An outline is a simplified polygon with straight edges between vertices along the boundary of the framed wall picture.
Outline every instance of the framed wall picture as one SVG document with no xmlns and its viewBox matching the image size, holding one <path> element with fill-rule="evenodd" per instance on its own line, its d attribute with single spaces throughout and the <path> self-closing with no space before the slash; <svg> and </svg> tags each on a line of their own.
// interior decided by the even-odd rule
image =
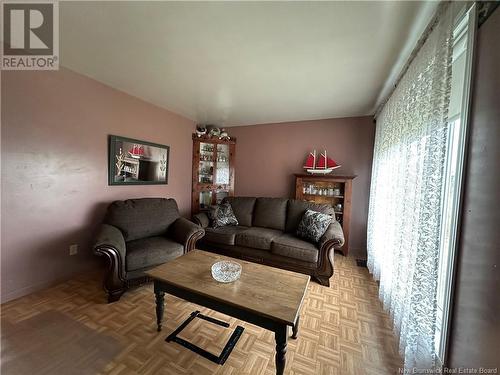
<svg viewBox="0 0 500 375">
<path fill-rule="evenodd" d="M 159 184 L 168 184 L 169 146 L 128 138 L 113 135 L 109 135 L 108 185 L 136 185 Z"/>
</svg>

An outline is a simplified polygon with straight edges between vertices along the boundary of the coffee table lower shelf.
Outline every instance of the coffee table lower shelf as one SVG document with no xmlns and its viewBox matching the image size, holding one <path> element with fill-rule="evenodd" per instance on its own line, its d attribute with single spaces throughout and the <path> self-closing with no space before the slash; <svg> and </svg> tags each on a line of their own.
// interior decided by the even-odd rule
<svg viewBox="0 0 500 375">
<path fill-rule="evenodd" d="M 258 326 L 271 331 L 275 333 L 276 348 L 275 361 L 277 375 L 283 375 L 286 363 L 286 352 L 288 336 L 288 324 L 280 323 L 274 320 L 247 310 L 230 305 L 210 298 L 186 289 L 178 287 L 172 284 L 159 279 L 154 279 L 154 289 L 156 304 L 157 330 L 161 332 L 163 319 L 165 302 L 165 293 L 173 295 L 179 298 L 230 316 L 235 318 Z M 298 315 L 295 322 L 292 326 L 292 339 L 297 338 L 299 323 L 299 317 Z M 187 345 L 181 344 L 202 355 L 197 350 L 204 351 L 201 348 L 195 349 L 193 345 L 181 339 Z M 210 355 L 216 358 L 213 354 L 206 352 Z M 190 345 L 193 347 L 186 346 Z"/>
<path fill-rule="evenodd" d="M 217 364 L 223 365 L 231 353 L 234 347 L 238 341 L 244 329 L 242 326 L 237 326 L 219 356 L 217 356 L 177 336 L 190 322 L 196 318 L 199 318 L 224 327 L 228 329 L 229 324 L 220 320 L 206 316 L 200 313 L 200 311 L 194 311 L 186 321 L 185 321 L 173 332 L 164 340 L 168 342 L 173 341 Z"/>
</svg>

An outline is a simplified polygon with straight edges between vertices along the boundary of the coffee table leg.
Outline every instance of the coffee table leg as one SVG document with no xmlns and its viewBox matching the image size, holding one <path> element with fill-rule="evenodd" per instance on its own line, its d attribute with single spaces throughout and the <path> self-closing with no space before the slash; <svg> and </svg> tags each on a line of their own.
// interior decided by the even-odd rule
<svg viewBox="0 0 500 375">
<path fill-rule="evenodd" d="M 292 339 L 297 339 L 298 332 L 300 319 L 300 316 L 298 316 L 295 324 L 292 329 Z"/>
<path fill-rule="evenodd" d="M 275 359 L 276 367 L 276 375 L 282 375 L 285 369 L 286 361 L 285 354 L 286 356 L 287 345 L 288 329 L 286 325 L 280 327 L 275 331 L 276 351 Z"/>
<path fill-rule="evenodd" d="M 164 311 L 164 297 L 165 293 L 161 291 L 155 291 L 156 308 L 157 326 L 157 332 L 161 331 L 162 327 L 162 323 Z"/>
</svg>

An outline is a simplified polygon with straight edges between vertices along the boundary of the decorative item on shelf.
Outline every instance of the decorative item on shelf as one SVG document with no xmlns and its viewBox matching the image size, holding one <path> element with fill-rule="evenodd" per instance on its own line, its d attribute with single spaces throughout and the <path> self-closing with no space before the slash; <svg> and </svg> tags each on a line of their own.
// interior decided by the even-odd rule
<svg viewBox="0 0 500 375">
<path fill-rule="evenodd" d="M 211 162 L 213 162 L 213 156 L 211 155 L 200 155 L 200 161 Z"/>
<path fill-rule="evenodd" d="M 223 162 L 224 163 L 228 162 L 228 158 L 227 157 L 223 155 L 219 155 L 217 158 L 218 163 L 219 162 Z"/>
<path fill-rule="evenodd" d="M 213 152 L 214 150 L 214 146 L 209 144 L 204 144 L 201 150 L 201 151 L 206 152 Z"/>
<path fill-rule="evenodd" d="M 220 133 L 220 129 L 218 128 L 213 128 L 212 130 L 211 128 L 209 135 L 212 137 L 217 137 L 215 138 L 219 137 Z"/>
<path fill-rule="evenodd" d="M 230 261 L 220 261 L 213 264 L 211 268 L 211 273 L 213 278 L 217 281 L 223 283 L 228 283 L 236 281 L 240 278 L 242 268 L 240 264 L 236 262 Z"/>
<path fill-rule="evenodd" d="M 197 125 L 196 130 L 196 134 L 199 138 L 206 135 L 207 134 L 207 130 L 205 126 L 203 125 Z"/>
<path fill-rule="evenodd" d="M 230 136 L 229 136 L 227 131 L 223 128 L 221 128 L 220 131 L 219 139 L 223 140 L 227 140 L 226 141 L 231 139 Z"/>
<path fill-rule="evenodd" d="M 206 125 L 207 131 L 208 129 L 208 134 L 210 138 L 219 138 L 221 131 L 217 126 L 213 125 Z"/>
<path fill-rule="evenodd" d="M 317 157 L 316 149 L 307 156 L 305 164 L 303 168 L 309 173 L 314 174 L 326 174 L 330 173 L 335 169 L 339 168 L 342 165 L 339 165 L 332 159 L 328 157 L 326 150 Z"/>
<path fill-rule="evenodd" d="M 335 196 L 340 196 L 340 189 L 338 188 L 334 188 L 332 191 L 332 195 Z"/>
<path fill-rule="evenodd" d="M 338 213 L 342 212 L 342 207 L 343 207 L 341 203 L 339 203 L 335 205 L 335 211 Z"/>
</svg>

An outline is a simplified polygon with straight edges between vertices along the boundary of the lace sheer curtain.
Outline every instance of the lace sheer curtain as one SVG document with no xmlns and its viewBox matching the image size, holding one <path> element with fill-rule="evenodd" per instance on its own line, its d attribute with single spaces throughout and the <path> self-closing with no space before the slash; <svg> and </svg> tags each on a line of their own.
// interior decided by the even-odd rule
<svg viewBox="0 0 500 375">
<path fill-rule="evenodd" d="M 375 279 L 380 280 L 380 297 L 393 320 L 395 330 L 399 337 L 400 352 L 403 357 L 406 369 L 421 368 L 433 368 L 436 364 L 434 341 L 436 322 L 436 302 L 442 199 L 448 128 L 447 122 L 451 81 L 452 49 L 452 20 L 450 9 L 443 11 L 436 24 L 377 118 L 368 225 L 368 267 Z"/>
</svg>

